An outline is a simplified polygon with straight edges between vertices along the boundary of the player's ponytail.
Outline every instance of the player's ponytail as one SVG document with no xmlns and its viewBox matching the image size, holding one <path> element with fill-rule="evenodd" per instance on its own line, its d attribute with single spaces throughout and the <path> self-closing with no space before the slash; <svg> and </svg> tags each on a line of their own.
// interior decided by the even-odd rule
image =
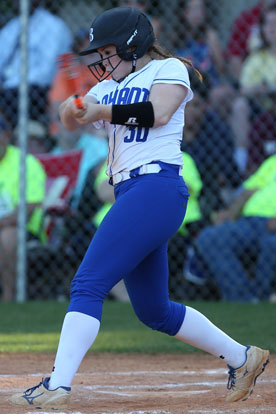
<svg viewBox="0 0 276 414">
<path fill-rule="evenodd" d="M 201 73 L 194 67 L 192 62 L 188 59 L 176 56 L 173 56 L 171 53 L 167 52 L 161 47 L 155 43 L 148 49 L 148 52 L 149 56 L 153 59 L 165 59 L 175 57 L 179 60 L 185 65 L 188 66 L 193 69 L 197 76 L 201 83 L 203 79 Z"/>
</svg>

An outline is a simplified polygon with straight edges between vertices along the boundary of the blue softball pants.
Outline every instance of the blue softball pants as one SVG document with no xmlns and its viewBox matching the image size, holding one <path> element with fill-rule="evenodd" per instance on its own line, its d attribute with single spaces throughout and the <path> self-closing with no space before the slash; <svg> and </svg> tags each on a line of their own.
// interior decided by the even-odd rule
<svg viewBox="0 0 276 414">
<path fill-rule="evenodd" d="M 184 218 L 189 194 L 183 179 L 179 174 L 179 166 L 159 162 L 162 169 L 159 173 L 149 174 L 134 177 L 115 186 L 115 195 L 116 201 L 105 217 L 94 236 L 79 268 L 72 282 L 70 303 L 67 311 L 75 311 L 87 314 L 101 320 L 103 301 L 113 286 L 123 278 L 135 313 L 142 322 L 153 329 L 174 335 L 178 332 L 183 322 L 185 314 L 185 306 L 169 300 L 168 283 L 168 267 L 167 248 L 168 240 L 178 229 Z"/>
</svg>

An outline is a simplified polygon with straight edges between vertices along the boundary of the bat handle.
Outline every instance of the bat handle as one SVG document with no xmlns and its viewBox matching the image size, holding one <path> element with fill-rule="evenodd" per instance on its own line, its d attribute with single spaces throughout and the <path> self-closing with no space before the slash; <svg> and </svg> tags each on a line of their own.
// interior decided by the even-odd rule
<svg viewBox="0 0 276 414">
<path fill-rule="evenodd" d="M 83 105 L 82 97 L 81 97 L 78 95 L 74 95 L 74 101 L 75 105 L 78 109 L 82 109 L 84 108 Z"/>
</svg>

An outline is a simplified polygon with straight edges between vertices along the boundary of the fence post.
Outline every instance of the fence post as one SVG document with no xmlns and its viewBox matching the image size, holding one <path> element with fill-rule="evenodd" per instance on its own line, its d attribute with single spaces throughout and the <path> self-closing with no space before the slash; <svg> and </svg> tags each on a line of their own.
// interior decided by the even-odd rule
<svg viewBox="0 0 276 414">
<path fill-rule="evenodd" d="M 26 213 L 26 164 L 27 142 L 28 101 L 28 84 L 27 80 L 28 62 L 28 30 L 29 8 L 29 0 L 20 0 L 20 19 L 21 23 L 20 40 L 20 50 L 21 66 L 19 90 L 19 106 L 18 110 L 20 159 L 20 180 L 19 197 L 18 220 L 17 269 L 16 292 L 16 302 L 24 302 L 27 296 L 26 281 L 26 224 L 27 220 Z"/>
</svg>

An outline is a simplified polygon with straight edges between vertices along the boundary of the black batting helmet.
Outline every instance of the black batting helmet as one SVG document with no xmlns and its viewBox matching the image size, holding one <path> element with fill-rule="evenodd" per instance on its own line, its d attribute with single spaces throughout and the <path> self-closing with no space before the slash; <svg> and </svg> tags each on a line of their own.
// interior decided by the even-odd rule
<svg viewBox="0 0 276 414">
<path fill-rule="evenodd" d="M 115 45 L 118 56 L 125 61 L 131 61 L 134 57 L 137 59 L 143 56 L 154 42 L 155 38 L 152 26 L 146 15 L 135 8 L 127 7 L 118 7 L 106 11 L 99 15 L 93 22 L 90 29 L 90 40 L 91 46 L 87 49 L 80 52 L 80 55 L 87 55 L 95 52 L 99 48 L 111 44 Z"/>
</svg>

